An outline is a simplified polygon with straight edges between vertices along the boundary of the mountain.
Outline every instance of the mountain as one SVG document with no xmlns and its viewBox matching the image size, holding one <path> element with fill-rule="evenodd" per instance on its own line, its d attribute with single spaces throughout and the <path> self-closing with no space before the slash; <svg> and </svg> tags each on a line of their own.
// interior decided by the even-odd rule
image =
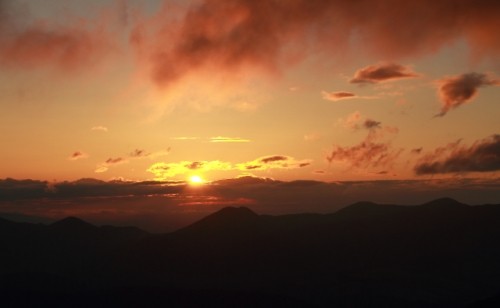
<svg viewBox="0 0 500 308">
<path fill-rule="evenodd" d="M 259 215 L 247 208 L 224 208 L 187 227 L 168 234 L 149 234 L 134 228 L 97 227 L 76 218 L 68 218 L 50 225 L 21 224 L 0 219 L 0 240 L 4 253 L 0 255 L 0 281 L 16 281 L 16 289 L 8 285 L 1 288 L 15 294 L 26 284 L 34 292 L 73 299 L 84 297 L 98 302 L 104 298 L 113 298 L 115 303 L 131 300 L 146 303 L 154 298 L 169 305 L 190 304 L 194 298 L 201 300 L 195 305 L 216 306 L 281 306 L 358 307 L 453 307 L 478 304 L 498 295 L 500 288 L 500 205 L 469 206 L 450 199 L 439 199 L 417 206 L 401 206 L 359 202 L 332 214 Z M 45 284 L 32 281 L 51 281 Z"/>
</svg>

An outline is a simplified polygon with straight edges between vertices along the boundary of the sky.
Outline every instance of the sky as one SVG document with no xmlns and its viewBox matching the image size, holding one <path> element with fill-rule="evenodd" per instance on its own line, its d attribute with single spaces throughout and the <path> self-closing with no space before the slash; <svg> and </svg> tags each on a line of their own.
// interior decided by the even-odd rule
<svg viewBox="0 0 500 308">
<path fill-rule="evenodd" d="M 44 1 L 0 0 L 0 124 L 2 148 L 0 152 L 0 178 L 41 181 L 48 187 L 61 182 L 77 183 L 79 179 L 132 182 L 189 182 L 193 176 L 205 183 L 241 178 L 267 179 L 286 182 L 304 180 L 326 183 L 352 181 L 396 183 L 471 180 L 498 188 L 500 164 L 500 37 L 500 3 L 490 0 L 398 1 L 394 0 L 324 1 L 297 0 L 283 1 L 162 0 Z"/>
</svg>

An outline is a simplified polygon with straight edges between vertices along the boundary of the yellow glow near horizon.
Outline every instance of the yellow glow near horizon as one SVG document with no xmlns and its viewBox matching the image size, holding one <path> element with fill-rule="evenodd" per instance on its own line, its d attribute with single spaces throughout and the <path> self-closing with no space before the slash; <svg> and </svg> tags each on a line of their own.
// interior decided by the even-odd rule
<svg viewBox="0 0 500 308">
<path fill-rule="evenodd" d="M 190 183 L 193 184 L 197 185 L 198 184 L 202 184 L 204 181 L 202 177 L 201 179 L 201 177 L 197 175 L 194 175 L 189 178 Z"/>
</svg>

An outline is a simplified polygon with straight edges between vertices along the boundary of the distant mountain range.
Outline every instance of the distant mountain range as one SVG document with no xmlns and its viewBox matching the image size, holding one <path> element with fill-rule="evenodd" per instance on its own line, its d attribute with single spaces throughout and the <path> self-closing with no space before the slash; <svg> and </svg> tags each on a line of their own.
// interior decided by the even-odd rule
<svg viewBox="0 0 500 308">
<path fill-rule="evenodd" d="M 95 226 L 71 217 L 48 225 L 14 222 L 0 218 L 0 293 L 6 306 L 28 306 L 41 302 L 73 307 L 148 306 L 155 304 L 183 306 L 253 307 L 257 306 L 360 307 L 454 307 L 468 306 L 487 307 L 499 303 L 500 285 L 500 205 L 469 206 L 450 199 L 440 199 L 418 206 L 384 205 L 361 201 L 332 214 L 301 214 L 277 216 L 259 215 L 247 208 L 228 207 L 176 232 L 165 234 L 151 234 L 133 227 Z"/>
</svg>

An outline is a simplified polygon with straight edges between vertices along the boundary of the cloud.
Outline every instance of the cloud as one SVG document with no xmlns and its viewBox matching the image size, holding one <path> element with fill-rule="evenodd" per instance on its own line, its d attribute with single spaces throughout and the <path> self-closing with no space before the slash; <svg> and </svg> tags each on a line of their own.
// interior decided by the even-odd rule
<svg viewBox="0 0 500 308">
<path fill-rule="evenodd" d="M 246 143 L 250 142 L 250 140 L 237 137 L 228 137 L 219 136 L 215 137 L 211 137 L 210 139 L 210 142 L 215 143 Z"/>
<path fill-rule="evenodd" d="M 79 151 L 75 151 L 75 152 L 71 154 L 68 158 L 68 160 L 72 160 L 73 161 L 81 159 L 84 159 L 89 157 L 89 155 L 83 152 Z"/>
<path fill-rule="evenodd" d="M 67 21 L 62 25 L 53 24 L 48 20 L 25 20 L 25 16 L 19 13 L 23 10 L 12 1 L 5 0 L 0 3 L 0 59 L 0 66 L 7 67 L 29 69 L 46 66 L 69 72 L 88 68 L 103 59 L 112 49 L 112 38 L 105 29 L 103 20 L 86 20 L 75 18 Z"/>
<path fill-rule="evenodd" d="M 500 81 L 493 78 L 485 74 L 477 73 L 467 73 L 462 75 L 447 77 L 440 80 L 438 82 L 439 87 L 438 92 L 442 105 L 441 112 L 436 116 L 444 116 L 449 111 L 471 101 L 477 95 L 478 89 L 483 86 L 500 85 Z"/>
<path fill-rule="evenodd" d="M 222 171 L 233 170 L 232 163 L 216 160 L 214 161 L 184 161 L 176 163 L 171 163 L 159 162 L 155 163 L 148 168 L 147 171 L 154 174 L 156 180 L 163 180 L 168 179 L 174 177 L 178 175 L 190 174 L 194 171 L 202 172 L 217 171 Z"/>
<path fill-rule="evenodd" d="M 402 151 L 401 149 L 393 149 L 390 142 L 382 139 L 387 135 L 393 135 L 398 132 L 397 128 L 386 126 L 382 127 L 381 122 L 370 119 L 366 119 L 360 124 L 362 117 L 359 112 L 355 112 L 348 117 L 344 122 L 346 127 L 357 130 L 362 128 L 368 131 L 367 136 L 358 144 L 351 146 L 346 146 L 334 145 L 333 149 L 326 158 L 329 163 L 335 162 L 340 163 L 345 163 L 354 168 L 368 168 L 387 167 L 393 164 Z"/>
<path fill-rule="evenodd" d="M 321 92 L 323 99 L 333 101 L 337 101 L 341 100 L 357 98 L 358 96 L 357 97 L 354 93 L 348 92 L 342 92 L 344 91 L 338 92 L 329 92 L 323 91 Z"/>
<path fill-rule="evenodd" d="M 297 160 L 290 156 L 278 155 L 271 155 L 258 158 L 254 160 L 246 162 L 233 164 L 233 163 L 218 160 L 210 161 L 184 161 L 172 163 L 159 162 L 155 163 L 148 168 L 147 171 L 154 174 L 156 180 L 164 180 L 175 177 L 179 175 L 191 174 L 195 172 L 203 173 L 213 171 L 262 171 L 272 169 L 292 169 L 305 167 L 311 164 L 311 160 Z"/>
<path fill-rule="evenodd" d="M 144 59 L 150 68 L 151 77 L 158 86 L 166 87 L 195 71 L 208 68 L 220 73 L 229 72 L 234 73 L 246 69 L 262 69 L 275 73 L 298 62 L 308 54 L 314 53 L 331 57 L 350 47 L 364 50 L 367 54 L 377 58 L 396 59 L 433 53 L 445 46 L 463 39 L 475 57 L 497 57 L 500 51 L 500 42 L 498 36 L 500 4 L 496 1 L 423 0 L 419 1 L 373 0 L 347 1 L 341 0 L 323 1 L 297 0 L 292 2 L 273 0 L 264 3 L 251 0 L 238 0 L 229 2 L 221 0 L 201 0 L 185 9 L 185 14 L 179 18 L 180 9 L 167 4 L 155 17 L 141 22 L 134 28 L 131 38 L 140 58 Z M 415 73 L 397 65 L 387 65 L 385 69 L 376 70 L 370 74 L 361 74 L 353 79 L 362 82 L 375 82 L 405 77 L 415 77 Z M 352 41 L 352 33 L 356 33 L 356 43 Z"/>
<path fill-rule="evenodd" d="M 393 63 L 378 63 L 380 64 L 371 65 L 363 68 L 357 71 L 354 76 L 350 81 L 350 83 L 375 83 L 405 78 L 412 78 L 420 76 L 414 72 L 408 67 Z"/>
<path fill-rule="evenodd" d="M 91 129 L 91 130 L 96 131 L 108 132 L 108 128 L 104 126 L 93 126 Z"/>
<path fill-rule="evenodd" d="M 299 161 L 290 156 L 278 155 L 272 155 L 258 158 L 254 160 L 242 163 L 236 165 L 236 168 L 243 171 L 256 170 L 281 169 L 289 169 L 302 168 L 310 165 L 312 161 L 308 160 L 301 160 Z"/>
<path fill-rule="evenodd" d="M 372 129 L 380 128 L 381 122 L 370 119 L 366 119 L 363 123 L 363 127 L 369 130 Z"/>
<path fill-rule="evenodd" d="M 102 173 L 108 171 L 110 167 L 118 165 L 127 163 L 130 162 L 126 159 L 121 157 L 117 157 L 115 158 L 109 158 L 103 163 L 99 164 L 96 168 L 94 172 L 97 173 Z"/>
<path fill-rule="evenodd" d="M 381 128 L 381 122 L 368 118 L 364 117 L 359 111 L 355 111 L 347 116 L 345 119 L 341 118 L 338 121 L 339 124 L 348 129 L 356 130 L 363 129 L 372 130 L 376 129 Z M 386 130 L 390 129 L 389 127 L 385 127 Z"/>
<path fill-rule="evenodd" d="M 470 146 L 461 146 L 459 141 L 435 149 L 434 152 L 428 154 L 418 161 L 414 168 L 416 175 L 435 174 L 457 173 L 476 172 L 491 172 L 500 170 L 500 135 L 496 134 L 488 138 L 476 141 Z"/>
<path fill-rule="evenodd" d="M 133 158 L 140 158 L 147 157 L 151 155 L 151 153 L 149 153 L 142 149 L 136 149 L 128 155 Z"/>
</svg>

